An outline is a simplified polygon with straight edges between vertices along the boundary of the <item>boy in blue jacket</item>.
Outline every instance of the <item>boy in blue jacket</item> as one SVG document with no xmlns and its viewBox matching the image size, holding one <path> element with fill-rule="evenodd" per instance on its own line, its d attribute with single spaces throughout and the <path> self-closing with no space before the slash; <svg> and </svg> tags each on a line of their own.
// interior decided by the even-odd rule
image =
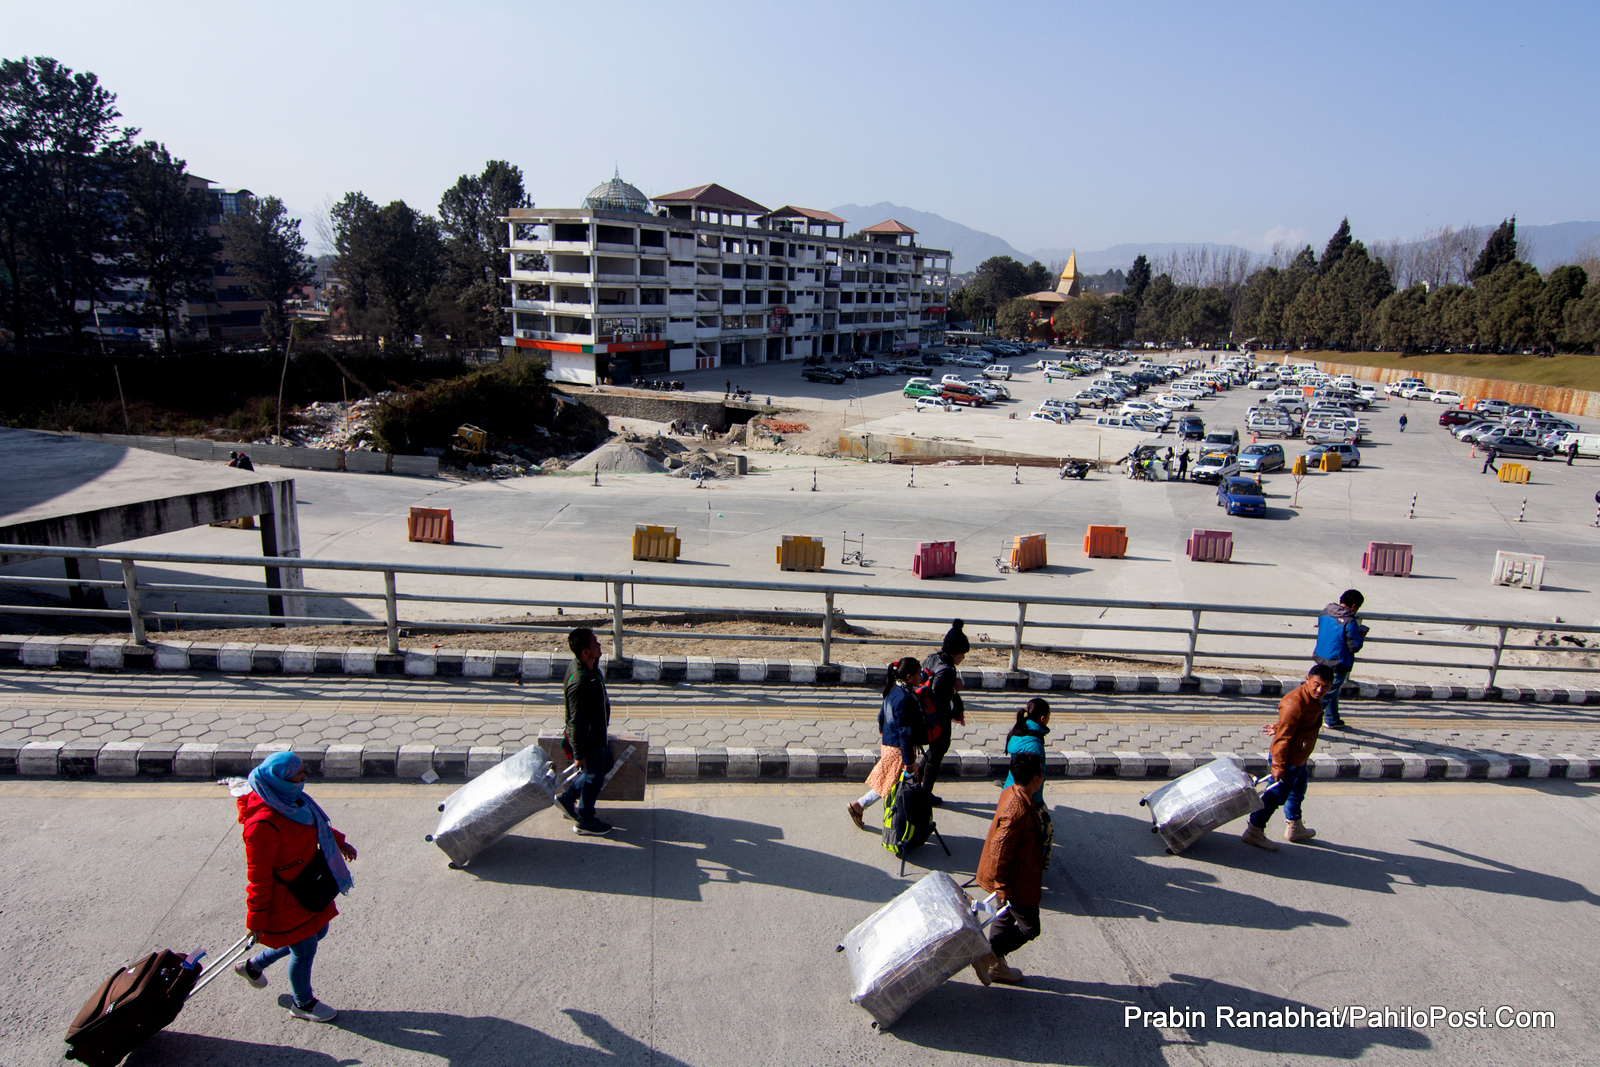
<svg viewBox="0 0 1600 1067">
<path fill-rule="evenodd" d="M 1338 602 L 1328 604 L 1318 619 L 1318 633 L 1313 660 L 1332 669 L 1335 674 L 1322 699 L 1324 725 L 1330 728 L 1347 728 L 1339 713 L 1339 693 L 1353 666 L 1355 654 L 1360 651 L 1369 628 L 1361 623 L 1357 614 L 1364 602 L 1364 594 L 1351 588 L 1342 594 Z"/>
</svg>

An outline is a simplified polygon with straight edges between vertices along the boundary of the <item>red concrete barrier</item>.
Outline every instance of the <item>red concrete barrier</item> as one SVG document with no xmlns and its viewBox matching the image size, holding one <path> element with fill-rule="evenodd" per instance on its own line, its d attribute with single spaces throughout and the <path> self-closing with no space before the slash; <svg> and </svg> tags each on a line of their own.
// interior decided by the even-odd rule
<svg viewBox="0 0 1600 1067">
<path fill-rule="evenodd" d="M 1365 573 L 1370 575 L 1407 577 L 1411 573 L 1413 561 L 1413 546 L 1409 544 L 1397 543 L 1369 542 L 1368 550 L 1363 554 L 1362 567 Z"/>
<path fill-rule="evenodd" d="M 919 543 L 913 559 L 913 575 L 923 579 L 955 575 L 956 563 L 955 541 L 944 542 L 925 542 Z"/>
<path fill-rule="evenodd" d="M 1231 531 L 1193 529 L 1190 537 L 1185 546 L 1189 560 L 1196 561 L 1226 562 L 1231 561 L 1233 544 Z"/>
</svg>

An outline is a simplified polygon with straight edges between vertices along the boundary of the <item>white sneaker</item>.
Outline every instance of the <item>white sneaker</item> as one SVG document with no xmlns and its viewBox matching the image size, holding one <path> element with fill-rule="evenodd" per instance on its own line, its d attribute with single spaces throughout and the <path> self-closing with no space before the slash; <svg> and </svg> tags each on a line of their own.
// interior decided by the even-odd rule
<svg viewBox="0 0 1600 1067">
<path fill-rule="evenodd" d="M 290 1010 L 291 1014 L 297 1018 L 318 1023 L 327 1023 L 337 1016 L 337 1011 L 324 1003 L 313 999 L 312 1004 L 306 1008 L 302 1008 L 291 1001 Z"/>
<path fill-rule="evenodd" d="M 249 958 L 247 957 L 236 962 L 233 966 L 234 972 L 244 978 L 252 988 L 260 989 L 267 987 L 268 981 L 263 972 L 253 972 L 249 965 Z"/>
</svg>

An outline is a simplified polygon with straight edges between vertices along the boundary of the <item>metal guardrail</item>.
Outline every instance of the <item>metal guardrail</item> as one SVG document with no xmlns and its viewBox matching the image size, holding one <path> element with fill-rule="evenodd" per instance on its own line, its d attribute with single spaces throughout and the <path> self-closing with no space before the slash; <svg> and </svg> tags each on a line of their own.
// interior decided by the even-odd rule
<svg viewBox="0 0 1600 1067">
<path fill-rule="evenodd" d="M 398 652 L 401 629 L 494 632 L 565 632 L 565 627 L 409 619 L 401 616 L 402 605 L 435 603 L 518 608 L 553 607 L 609 613 L 613 657 L 623 658 L 626 638 L 665 638 L 661 632 L 627 629 L 628 612 L 720 614 L 737 617 L 791 617 L 814 614 L 806 609 L 761 609 L 730 607 L 725 604 L 625 604 L 641 588 L 787 593 L 820 598 L 821 663 L 831 663 L 834 644 L 906 646 L 905 639 L 835 636 L 836 600 L 842 596 L 888 601 L 930 601 L 1003 607 L 1015 613 L 1011 618 L 967 618 L 968 627 L 1009 627 L 1011 641 L 972 641 L 974 647 L 1010 650 L 1010 670 L 1018 671 L 1023 651 L 1179 660 L 1184 679 L 1192 676 L 1196 659 L 1306 663 L 1314 633 L 1243 627 L 1248 618 L 1311 620 L 1317 611 L 1294 608 L 987 593 L 947 587 L 889 588 L 833 583 L 722 580 L 668 575 L 396 564 L 359 561 L 0 545 L 0 557 L 75 560 L 117 560 L 122 580 L 0 575 L 0 586 L 123 591 L 125 608 L 0 604 L 0 615 L 126 619 L 135 642 L 146 643 L 148 623 L 181 621 L 238 624 L 378 625 L 379 619 L 282 614 L 282 600 L 293 597 L 382 602 L 389 652 Z M 1503 672 L 1600 676 L 1600 667 L 1504 663 L 1506 652 L 1593 653 L 1594 647 L 1506 643 L 1509 632 L 1551 629 L 1540 621 L 1362 612 L 1363 621 L 1413 630 L 1414 637 L 1372 629 L 1366 645 L 1399 649 L 1404 658 L 1360 657 L 1360 664 L 1485 670 L 1490 687 Z M 140 563 L 381 574 L 384 591 L 151 582 L 140 577 Z M 399 577 L 451 577 L 601 586 L 609 595 L 598 601 L 545 596 L 480 597 L 399 592 Z M 262 596 L 270 615 L 146 609 L 146 594 Z M 1171 643 L 1160 646 L 1027 644 L 1028 630 L 1166 635 Z M 814 639 L 790 635 L 694 633 L 693 639 L 809 644 Z M 857 622 L 944 625 L 941 618 L 902 613 L 850 615 Z M 1462 627 L 1491 639 L 1463 640 L 1427 636 L 1416 627 Z M 1450 649 L 1480 658 L 1422 659 L 1404 653 L 1408 649 Z M 1029 618 L 1029 609 L 1083 610 L 1084 618 Z M 1600 625 L 1561 624 L 1563 634 L 1600 634 Z M 1264 642 L 1294 642 L 1292 650 L 1240 646 Z M 1203 626 L 1205 616 L 1231 621 Z M 1122 613 L 1126 621 L 1105 619 L 1112 612 Z M 1223 638 L 1222 648 L 1200 647 Z"/>
</svg>

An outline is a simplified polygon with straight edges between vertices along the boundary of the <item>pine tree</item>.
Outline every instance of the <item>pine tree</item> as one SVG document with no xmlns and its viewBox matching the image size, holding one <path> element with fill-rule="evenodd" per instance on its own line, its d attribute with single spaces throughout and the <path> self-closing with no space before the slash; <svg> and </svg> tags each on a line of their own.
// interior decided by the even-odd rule
<svg viewBox="0 0 1600 1067">
<path fill-rule="evenodd" d="M 1141 253 L 1135 260 L 1126 277 L 1123 294 L 1132 298 L 1136 307 L 1142 305 L 1145 292 L 1152 280 L 1151 269 L 1147 257 Z"/>
<path fill-rule="evenodd" d="M 1333 269 L 1342 257 L 1345 251 L 1352 243 L 1352 237 L 1348 217 L 1342 220 L 1339 227 L 1326 245 L 1320 265 L 1320 272 L 1325 274 Z"/>
<path fill-rule="evenodd" d="M 1497 268 L 1516 261 L 1516 248 L 1515 215 L 1500 224 L 1487 240 L 1469 275 L 1469 279 L 1475 282 L 1482 277 L 1489 275 Z"/>
</svg>

